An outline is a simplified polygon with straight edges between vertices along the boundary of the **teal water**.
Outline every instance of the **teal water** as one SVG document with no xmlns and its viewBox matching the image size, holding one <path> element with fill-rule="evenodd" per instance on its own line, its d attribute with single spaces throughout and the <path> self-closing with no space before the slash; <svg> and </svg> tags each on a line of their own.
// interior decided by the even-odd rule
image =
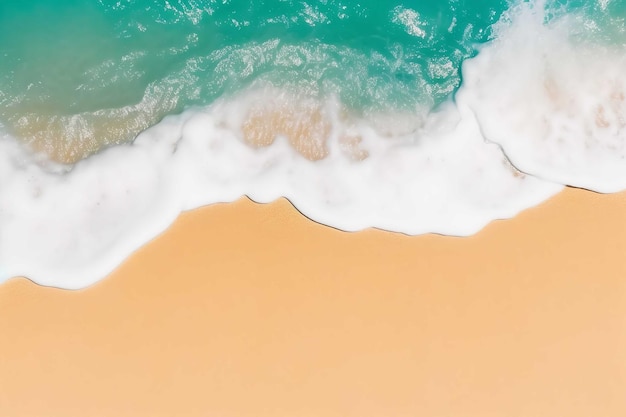
<svg viewBox="0 0 626 417">
<path fill-rule="evenodd" d="M 98 144 L 117 143 L 132 140 L 135 135 L 170 113 L 178 113 L 191 106 L 202 106 L 259 82 L 298 90 L 315 97 L 337 96 L 347 107 L 359 111 L 370 109 L 409 109 L 419 106 L 433 107 L 451 97 L 461 83 L 461 66 L 465 60 L 475 55 L 480 46 L 494 37 L 492 26 L 515 4 L 504 0 L 424 0 L 364 1 L 335 0 L 307 1 L 281 0 L 230 1 L 226 0 L 31 0 L 5 0 L 0 3 L 0 120 L 10 132 L 27 140 L 43 140 L 49 148 L 68 141 L 91 143 L 85 154 L 98 150 Z M 609 42 L 622 30 L 626 1 L 574 1 L 551 2 L 548 6 L 554 15 L 582 10 Z"/>
<path fill-rule="evenodd" d="M 364 106 L 387 102 L 401 104 L 417 101 L 442 101 L 459 83 L 458 70 L 463 59 L 474 54 L 474 45 L 489 38 L 489 28 L 506 8 L 506 2 L 493 0 L 428 2 L 272 1 L 154 1 L 36 0 L 31 2 L 5 1 L 0 6 L 0 50 L 4 57 L 2 64 L 2 89 L 7 96 L 2 104 L 5 109 L 11 97 L 21 96 L 20 105 L 32 105 L 55 112 L 70 113 L 131 105 L 139 102 L 149 88 L 162 88 L 177 99 L 177 111 L 188 105 L 207 104 L 220 95 L 238 90 L 260 78 L 276 83 L 305 83 L 317 94 L 338 94 L 351 105 Z M 410 29 L 414 24 L 420 32 Z"/>
</svg>

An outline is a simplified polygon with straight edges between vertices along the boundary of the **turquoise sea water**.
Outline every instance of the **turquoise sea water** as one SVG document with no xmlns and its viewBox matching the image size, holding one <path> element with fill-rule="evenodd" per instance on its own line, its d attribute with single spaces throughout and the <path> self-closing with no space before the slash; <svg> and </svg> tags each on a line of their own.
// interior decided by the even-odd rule
<svg viewBox="0 0 626 417">
<path fill-rule="evenodd" d="M 44 140 L 48 149 L 70 141 L 75 149 L 85 142 L 83 156 L 98 149 L 94 143 L 104 144 L 131 141 L 138 132 L 159 121 L 165 114 L 181 112 L 190 106 L 205 105 L 261 81 L 277 86 L 294 88 L 314 96 L 336 96 L 351 109 L 432 107 L 450 98 L 461 83 L 461 64 L 494 36 L 492 27 L 514 4 L 505 0 L 446 0 L 358 1 L 342 0 L 306 1 L 284 0 L 64 0 L 0 1 L 0 121 L 25 141 Z M 611 36 L 611 31 L 623 29 L 626 1 L 552 1 L 546 6 L 552 14 L 583 13 L 594 25 L 594 36 Z"/>
<path fill-rule="evenodd" d="M 128 106 L 139 103 L 149 90 L 163 91 L 163 97 L 176 103 L 171 110 L 180 111 L 186 106 L 209 103 L 217 97 L 243 88 L 259 78 L 280 84 L 306 85 L 314 94 L 337 94 L 352 106 L 401 105 L 416 102 L 438 102 L 447 97 L 460 82 L 458 71 L 463 60 L 475 53 L 475 44 L 487 41 L 491 26 L 507 8 L 506 2 L 490 0 L 460 1 L 308 1 L 154 1 L 38 0 L 27 2 L 8 0 L 0 5 L 2 68 L 3 112 L 7 115 L 32 106 L 51 113 L 67 114 Z"/>
<path fill-rule="evenodd" d="M 626 190 L 626 0 L 316 0 L 1 0 L 0 5 L 0 280 L 23 274 L 41 283 L 71 288 L 83 287 L 103 277 L 131 252 L 166 228 L 181 211 L 247 196 L 262 203 L 286 196 L 306 217 L 349 232 L 374 227 L 404 233 L 474 234 L 492 220 L 513 217 L 520 211 L 542 202 L 568 185 L 604 192 Z"/>
</svg>

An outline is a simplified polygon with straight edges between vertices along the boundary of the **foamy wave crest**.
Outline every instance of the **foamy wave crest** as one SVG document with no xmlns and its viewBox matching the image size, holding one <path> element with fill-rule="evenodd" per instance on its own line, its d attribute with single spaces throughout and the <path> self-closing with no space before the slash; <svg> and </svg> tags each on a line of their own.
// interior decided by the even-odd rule
<svg viewBox="0 0 626 417">
<path fill-rule="evenodd" d="M 467 103 L 477 115 L 481 128 L 487 139 L 501 145 L 512 163 L 524 172 L 552 181 L 602 192 L 614 192 L 626 189 L 626 45 L 619 42 L 599 43 L 597 26 L 580 14 L 569 14 L 546 21 L 546 8 L 542 3 L 519 5 L 509 13 L 513 23 L 504 20 L 496 29 L 497 39 L 485 46 L 475 59 L 466 61 L 463 71 L 464 83 L 457 97 Z"/>
<path fill-rule="evenodd" d="M 270 202 L 284 195 L 310 219 L 344 230 L 353 231 L 374 227 L 411 234 L 432 232 L 453 235 L 472 235 L 494 219 L 512 217 L 522 209 L 533 206 L 559 191 L 561 186 L 521 174 L 509 164 L 498 146 L 484 142 L 472 113 L 449 104 L 436 112 L 419 111 L 414 114 L 350 114 L 335 100 L 316 101 L 273 88 L 258 88 L 208 107 L 169 117 L 139 135 L 133 144 L 110 148 L 76 164 L 69 171 L 61 166 L 41 165 L 7 136 L 0 141 L 0 213 L 0 280 L 23 274 L 44 285 L 78 288 L 91 284 L 111 271 L 132 251 L 165 229 L 181 211 L 211 203 L 232 201 L 245 194 L 259 202 Z"/>
</svg>

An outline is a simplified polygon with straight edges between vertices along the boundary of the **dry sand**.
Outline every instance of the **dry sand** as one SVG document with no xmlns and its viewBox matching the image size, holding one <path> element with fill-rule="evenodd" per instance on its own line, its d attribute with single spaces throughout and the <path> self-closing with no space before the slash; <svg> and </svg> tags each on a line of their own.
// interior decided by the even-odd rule
<svg viewBox="0 0 626 417">
<path fill-rule="evenodd" d="M 234 204 L 209 206 L 183 215 L 169 231 L 137 252 L 112 275 L 89 289 L 75 292 L 39 287 L 22 278 L 0 285 L 0 416 L 78 416 L 355 417 L 626 416 L 626 194 L 602 195 L 569 188 L 555 198 L 510 220 L 494 222 L 471 239 L 436 236 L 411 237 L 374 230 L 357 233 L 344 233 L 306 220 L 284 200 L 262 206 L 243 199 Z"/>
</svg>

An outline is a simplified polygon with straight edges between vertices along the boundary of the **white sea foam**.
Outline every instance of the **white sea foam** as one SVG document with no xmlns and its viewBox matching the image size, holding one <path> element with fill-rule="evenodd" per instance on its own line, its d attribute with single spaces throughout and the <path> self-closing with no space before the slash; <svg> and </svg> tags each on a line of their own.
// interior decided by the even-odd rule
<svg viewBox="0 0 626 417">
<path fill-rule="evenodd" d="M 602 192 L 616 192 L 626 188 L 626 49 L 623 44 L 605 45 L 593 41 L 595 28 L 587 26 L 583 17 L 571 14 L 553 20 L 546 25 L 542 6 L 523 4 L 512 11 L 513 24 L 501 24 L 496 28 L 497 39 L 483 48 L 476 58 L 466 62 L 463 69 L 464 83 L 457 97 L 467 103 L 476 114 L 483 132 L 488 139 L 501 145 L 513 164 L 523 171 L 552 181 Z"/>
<path fill-rule="evenodd" d="M 245 143 L 241 127 L 255 106 L 265 103 L 281 112 L 285 105 L 292 105 L 293 96 L 272 90 L 260 89 L 216 104 L 204 110 L 191 110 L 179 116 L 172 116 L 139 135 L 133 144 L 113 147 L 78 163 L 69 172 L 42 166 L 7 136 L 0 141 L 0 266 L 0 280 L 23 274 L 39 283 L 67 288 L 80 288 L 95 282 L 111 271 L 131 252 L 166 228 L 181 211 L 211 203 L 232 201 L 245 194 L 259 202 L 270 202 L 284 195 L 303 213 L 312 219 L 343 230 L 353 231 L 374 227 L 411 234 L 432 232 L 453 235 L 472 235 L 494 219 L 512 217 L 522 209 L 535 205 L 560 190 L 562 186 L 518 174 L 507 162 L 498 146 L 484 142 L 472 114 L 466 109 L 460 111 L 451 104 L 438 111 L 418 117 L 414 115 L 383 115 L 360 118 L 345 115 L 336 101 L 329 100 L 316 110 L 328 126 L 327 157 L 314 162 L 297 153 L 285 137 L 279 137 L 273 145 L 257 149 Z"/>
</svg>

